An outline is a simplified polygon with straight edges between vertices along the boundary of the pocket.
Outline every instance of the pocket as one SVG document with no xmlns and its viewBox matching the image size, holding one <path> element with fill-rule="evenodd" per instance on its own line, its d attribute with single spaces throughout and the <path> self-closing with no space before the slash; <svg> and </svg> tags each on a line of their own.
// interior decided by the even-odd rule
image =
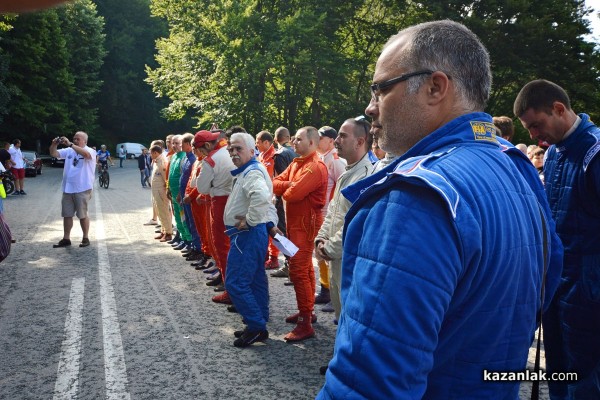
<svg viewBox="0 0 600 400">
<path fill-rule="evenodd" d="M 600 255 L 582 256 L 582 285 L 585 297 L 592 301 L 600 303 Z"/>
</svg>

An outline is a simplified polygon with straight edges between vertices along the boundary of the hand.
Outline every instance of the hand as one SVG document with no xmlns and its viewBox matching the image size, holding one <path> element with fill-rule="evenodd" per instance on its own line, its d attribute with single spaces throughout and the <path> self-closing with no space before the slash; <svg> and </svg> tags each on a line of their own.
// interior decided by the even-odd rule
<svg viewBox="0 0 600 400">
<path fill-rule="evenodd" d="M 323 241 L 318 241 L 316 246 L 315 249 L 315 255 L 319 258 L 326 261 L 331 261 L 332 259 L 326 252 L 324 248 L 325 246 L 325 242 Z"/>
<path fill-rule="evenodd" d="M 191 204 L 191 199 L 190 197 L 186 195 L 183 199 L 182 202 L 185 204 Z"/>
<path fill-rule="evenodd" d="M 273 226 L 268 232 L 271 237 L 274 238 L 276 234 L 278 234 L 284 236 L 283 232 L 280 231 L 277 227 L 278 226 Z"/>
<path fill-rule="evenodd" d="M 235 216 L 235 220 L 236 218 L 238 221 L 235 225 L 235 227 L 239 230 L 247 230 L 248 228 L 247 222 L 245 216 L 241 216 L 237 215 L 239 216 Z"/>
</svg>

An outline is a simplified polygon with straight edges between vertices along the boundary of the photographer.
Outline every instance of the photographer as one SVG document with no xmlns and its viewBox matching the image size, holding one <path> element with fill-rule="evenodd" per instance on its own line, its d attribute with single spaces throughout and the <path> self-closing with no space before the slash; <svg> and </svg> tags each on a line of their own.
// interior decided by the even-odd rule
<svg viewBox="0 0 600 400">
<path fill-rule="evenodd" d="M 73 224 L 73 215 L 78 216 L 83 233 L 83 239 L 78 247 L 86 247 L 90 244 L 88 236 L 89 226 L 88 203 L 91 198 L 95 174 L 96 152 L 87 145 L 88 135 L 84 132 L 80 131 L 74 134 L 72 143 L 65 136 L 55 138 L 50 145 L 49 151 L 51 156 L 65 160 L 62 185 L 62 210 L 61 214 L 63 218 L 64 236 L 57 244 L 53 245 L 54 248 L 71 246 L 70 234 Z M 67 148 L 57 149 L 59 143 Z"/>
</svg>

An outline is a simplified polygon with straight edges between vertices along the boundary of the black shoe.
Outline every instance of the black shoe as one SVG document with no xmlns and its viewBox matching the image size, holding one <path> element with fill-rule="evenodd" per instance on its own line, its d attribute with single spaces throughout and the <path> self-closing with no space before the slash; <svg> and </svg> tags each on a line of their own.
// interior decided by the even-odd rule
<svg viewBox="0 0 600 400">
<path fill-rule="evenodd" d="M 63 237 L 58 243 L 58 244 L 53 245 L 53 248 L 58 248 L 71 246 L 71 241 L 68 239 L 64 239 Z"/>
<path fill-rule="evenodd" d="M 321 375 L 325 375 L 328 369 L 328 365 L 324 366 L 321 366 L 319 369 L 319 371 Z"/>
<path fill-rule="evenodd" d="M 173 244 L 181 242 L 180 241 L 180 239 L 176 237 L 173 238 L 173 239 L 167 242 L 169 245 L 173 245 Z"/>
<path fill-rule="evenodd" d="M 22 195 L 26 195 L 26 193 L 22 190 L 20 190 L 20 194 Z"/>
<path fill-rule="evenodd" d="M 225 287 L 224 284 L 220 284 L 213 288 L 214 292 L 223 292 L 225 291 Z"/>
<path fill-rule="evenodd" d="M 195 253 L 195 250 L 191 248 L 188 245 L 188 247 L 181 251 L 182 256 L 184 257 L 188 257 L 190 255 Z"/>
<path fill-rule="evenodd" d="M 243 329 L 245 330 L 240 330 L 234 331 L 234 336 L 237 338 L 241 338 L 241 337 L 248 329 L 247 327 Z M 230 306 L 231 307 L 230 305 L 228 308 L 228 310 Z"/>
<path fill-rule="evenodd" d="M 222 283 L 223 283 L 221 276 L 220 275 L 215 279 L 211 280 L 205 284 L 208 286 L 216 286 Z"/>
<path fill-rule="evenodd" d="M 253 331 L 247 329 L 241 336 L 234 341 L 233 345 L 240 348 L 247 347 L 254 343 L 258 341 L 264 342 L 269 336 L 267 330 Z"/>
<path fill-rule="evenodd" d="M 88 238 L 83 238 L 81 244 L 80 242 L 79 247 L 86 247 L 90 245 L 90 242 Z"/>
<path fill-rule="evenodd" d="M 202 259 L 202 255 L 196 252 L 186 257 L 186 261 L 193 261 L 200 260 Z"/>
<path fill-rule="evenodd" d="M 290 280 L 288 280 L 284 282 L 284 285 L 287 286 L 294 286 L 294 283 Z"/>
<path fill-rule="evenodd" d="M 233 313 L 238 313 L 237 308 L 236 309 L 235 305 L 231 305 L 227 306 L 227 311 Z M 237 334 L 235 333 L 240 331 L 235 331 L 234 334 L 236 338 L 239 338 L 241 335 L 241 333 L 240 336 L 235 335 Z"/>
</svg>

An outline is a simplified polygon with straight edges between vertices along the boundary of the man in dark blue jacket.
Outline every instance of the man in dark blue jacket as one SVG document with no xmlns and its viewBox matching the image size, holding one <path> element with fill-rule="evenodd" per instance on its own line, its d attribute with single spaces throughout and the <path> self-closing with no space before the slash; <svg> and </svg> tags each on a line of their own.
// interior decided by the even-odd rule
<svg viewBox="0 0 600 400">
<path fill-rule="evenodd" d="M 493 372 L 524 371 L 538 313 L 545 265 L 544 246 L 550 250 L 551 225 L 530 184 L 496 139 L 491 116 L 483 112 L 492 85 L 488 53 L 478 38 L 463 25 L 448 20 L 425 23 L 407 28 L 391 38 L 385 46 L 375 68 L 371 101 L 365 113 L 373 118 L 372 131 L 382 150 L 400 156 L 387 167 L 342 191 L 353 204 L 346 217 L 343 248 L 341 294 L 343 306 L 336 339 L 335 350 L 319 399 L 340 398 L 402 399 L 518 399 L 519 382 L 496 382 Z M 547 272 L 554 283 L 560 266 L 552 265 Z"/>
<path fill-rule="evenodd" d="M 578 381 L 549 382 L 551 399 L 600 399 L 600 156 L 600 130 L 590 120 L 588 115 L 575 113 L 571 108 L 569 97 L 563 88 L 547 80 L 536 80 L 524 85 L 515 101 L 514 112 L 533 139 L 546 141 L 552 145 L 547 151 L 544 166 L 545 189 L 559 235 L 564 245 L 564 267 L 560 285 L 549 310 L 544 314 L 543 321 L 547 368 L 549 374 L 556 372 L 577 372 Z"/>
</svg>

